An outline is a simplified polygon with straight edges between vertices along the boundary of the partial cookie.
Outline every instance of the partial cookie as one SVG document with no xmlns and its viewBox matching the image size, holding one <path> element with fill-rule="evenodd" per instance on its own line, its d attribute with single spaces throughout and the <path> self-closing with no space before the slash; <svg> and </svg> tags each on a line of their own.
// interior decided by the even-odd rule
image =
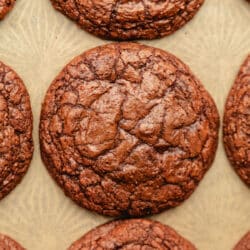
<svg viewBox="0 0 250 250">
<path fill-rule="evenodd" d="M 224 123 L 223 130 L 224 128 L 224 144 L 228 158 L 234 167 L 236 171 L 241 178 L 246 184 L 250 186 L 250 54 L 242 66 L 234 84 L 231 89 L 225 106 Z"/>
<path fill-rule="evenodd" d="M 4 235 L 0 234 L 0 249 L 3 250 L 26 250 L 21 246 L 15 241 L 9 237 Z"/>
<path fill-rule="evenodd" d="M 7 13 L 12 9 L 16 0 L 0 0 L 0 20 L 4 18 Z"/>
<path fill-rule="evenodd" d="M 21 180 L 28 168 L 31 160 L 33 151 L 32 132 L 32 115 L 29 96 L 25 87 L 21 79 L 12 69 L 0 62 L 0 200 L 16 187 L 16 186 Z"/>
<path fill-rule="evenodd" d="M 212 99 L 199 81 L 191 72 L 187 66 L 174 56 L 162 50 L 134 43 L 115 43 L 92 49 L 77 57 L 67 65 L 50 86 L 45 98 L 42 108 L 40 126 L 40 138 L 42 158 L 51 175 L 64 190 L 66 194 L 83 207 L 102 214 L 113 216 L 141 216 L 158 213 L 168 208 L 177 206 L 190 196 L 208 169 L 214 159 L 217 143 L 219 121 L 216 107 Z"/>
<path fill-rule="evenodd" d="M 71 247 L 67 250 L 91 250 L 89 249 L 110 250 L 118 249 L 135 250 L 149 249 L 166 250 L 172 249 L 181 250 L 196 250 L 195 246 L 181 236 L 173 229 L 158 222 L 144 219 L 133 219 L 129 220 L 124 220 L 114 221 L 100 226 L 90 231 L 77 241 L 71 245 Z"/>
<path fill-rule="evenodd" d="M 149 0 L 136 0 L 126 1 L 104 0 L 87 1 L 77 0 L 50 0 L 55 8 L 76 22 L 76 23 L 89 32 L 98 36 L 109 39 L 123 40 L 142 39 L 150 39 L 159 38 L 170 34 L 177 30 L 189 21 L 196 13 L 205 0 L 176 0 L 172 1 L 166 0 L 161 1 Z"/>
<path fill-rule="evenodd" d="M 250 230 L 239 242 L 235 247 L 234 250 L 250 250 Z"/>
</svg>

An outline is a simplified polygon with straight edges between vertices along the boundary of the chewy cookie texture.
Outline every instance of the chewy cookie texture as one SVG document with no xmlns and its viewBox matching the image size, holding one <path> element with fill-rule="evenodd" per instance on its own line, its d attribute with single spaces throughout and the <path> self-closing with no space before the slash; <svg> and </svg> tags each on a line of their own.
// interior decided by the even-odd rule
<svg viewBox="0 0 250 250">
<path fill-rule="evenodd" d="M 4 18 L 7 13 L 13 8 L 15 1 L 16 0 L 0 0 L 0 20 Z"/>
<path fill-rule="evenodd" d="M 0 151 L 1 155 L 0 160 L 0 200 L 16 187 L 28 169 L 33 153 L 32 130 L 32 115 L 29 95 L 21 79 L 12 69 L 0 62 L 0 142 Z"/>
<path fill-rule="evenodd" d="M 132 219 L 130 220 L 125 220 L 115 221 L 105 224 L 94 229 L 89 232 L 80 239 L 74 243 L 72 245 L 68 250 L 87 250 L 91 249 L 108 250 L 118 249 L 137 250 L 147 249 L 170 250 L 194 250 L 196 249 L 193 244 L 192 244 L 181 236 L 173 229 L 158 222 L 142 219 Z"/>
<path fill-rule="evenodd" d="M 237 77 L 229 93 L 225 107 L 224 122 L 223 130 L 224 134 L 224 144 L 226 151 L 228 157 L 234 168 L 242 180 L 250 187 L 250 132 L 249 128 L 250 122 L 250 61 L 250 54 L 247 58 L 241 67 Z"/>
<path fill-rule="evenodd" d="M 1 234 L 0 235 L 0 250 L 25 250 L 21 245 L 9 237 L 5 235 Z"/>
<path fill-rule="evenodd" d="M 64 190 L 66 194 L 81 206 L 101 214 L 112 216 L 142 216 L 158 213 L 168 208 L 177 206 L 190 196 L 210 166 L 214 158 L 217 145 L 219 119 L 216 107 L 211 97 L 187 66 L 174 56 L 162 50 L 134 43 L 116 43 L 95 48 L 88 51 L 72 60 L 62 71 L 53 82 L 47 92 L 42 108 L 40 124 L 40 139 L 42 159 L 51 175 Z"/>
<path fill-rule="evenodd" d="M 54 7 L 77 23 L 81 27 L 91 33 L 104 38 L 119 40 L 146 39 L 152 39 L 162 37 L 171 34 L 189 21 L 197 12 L 204 1 L 205 0 L 185 0 L 171 1 L 165 0 L 161 1 L 147 0 L 137 0 L 125 1 L 105 0 L 85 1 L 79 0 L 51 0 Z"/>
<path fill-rule="evenodd" d="M 235 247 L 234 250 L 250 250 L 250 230 L 239 242 Z"/>
</svg>

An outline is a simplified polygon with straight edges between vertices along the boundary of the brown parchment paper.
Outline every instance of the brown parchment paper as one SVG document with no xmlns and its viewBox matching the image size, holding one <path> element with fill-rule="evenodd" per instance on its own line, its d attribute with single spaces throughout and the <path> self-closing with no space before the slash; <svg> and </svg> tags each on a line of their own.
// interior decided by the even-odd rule
<svg viewBox="0 0 250 250">
<path fill-rule="evenodd" d="M 35 150 L 33 160 L 29 170 L 21 184 L 7 197 L 0 201 L 0 232 L 8 234 L 16 239 L 28 250 L 64 250 L 75 240 L 92 228 L 110 219 L 87 211 L 79 207 L 66 197 L 49 176 L 40 158 L 38 138 L 39 115 L 42 101 L 48 86 L 64 65 L 77 55 L 88 49 L 109 42 L 95 37 L 78 28 L 75 24 L 53 9 L 49 0 L 18 0 L 13 10 L 0 24 L 0 60 L 11 66 L 24 80 L 31 97 L 34 119 L 34 134 Z M 170 51 L 183 60 L 201 80 L 214 99 L 222 116 L 225 99 L 242 62 L 250 51 L 250 4 L 243 0 L 207 0 L 193 20 L 180 30 L 172 35 L 163 39 L 140 42 Z M 181 206 L 152 217 L 175 228 L 181 234 L 190 240 L 201 250 L 229 250 L 250 227 L 250 190 L 240 180 L 231 167 L 225 155 L 220 136 L 220 141 L 215 162 L 193 195 Z"/>
</svg>

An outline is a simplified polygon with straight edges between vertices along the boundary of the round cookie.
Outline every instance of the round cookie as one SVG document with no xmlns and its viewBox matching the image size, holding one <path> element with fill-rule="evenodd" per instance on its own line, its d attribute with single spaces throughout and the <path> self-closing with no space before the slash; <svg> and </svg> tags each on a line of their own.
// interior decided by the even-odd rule
<svg viewBox="0 0 250 250">
<path fill-rule="evenodd" d="M 113 216 L 141 216 L 158 213 L 168 208 L 177 206 L 190 196 L 195 189 L 213 161 L 217 145 L 218 128 L 219 124 L 217 110 L 213 100 L 187 66 L 174 56 L 162 50 L 134 43 L 114 43 L 92 49 L 73 59 L 62 71 L 48 89 L 42 108 L 40 124 L 40 138 L 42 158 L 51 175 L 64 190 L 66 194 L 83 207 L 102 214 Z"/>
<path fill-rule="evenodd" d="M 16 187 L 16 186 L 21 180 L 28 168 L 31 160 L 33 151 L 32 132 L 32 115 L 29 96 L 25 87 L 21 79 L 12 69 L 0 62 L 0 200 Z"/>
<path fill-rule="evenodd" d="M 171 0 L 173 1 L 166 0 L 161 1 L 149 0 L 133 0 L 129 1 L 101 0 L 90 1 L 74 0 L 51 0 L 54 7 L 77 23 L 81 27 L 93 34 L 108 39 L 122 40 L 143 39 L 150 39 L 159 38 L 170 34 L 177 30 L 189 21 L 196 13 L 205 0 Z"/>
<path fill-rule="evenodd" d="M 246 60 L 241 67 L 241 68 L 234 84 L 232 87 L 227 99 L 225 107 L 223 131 L 224 133 L 224 144 L 227 155 L 230 161 L 238 174 L 245 183 L 250 186 L 250 122 L 250 54 Z"/>
<path fill-rule="evenodd" d="M 239 242 L 235 247 L 234 250 L 250 250 L 250 230 Z"/>
<path fill-rule="evenodd" d="M 0 234 L 0 249 L 3 250 L 26 250 L 21 246 L 15 241 L 9 237 L 4 235 Z"/>
<path fill-rule="evenodd" d="M 176 231 L 169 227 L 158 222 L 144 219 L 131 219 L 129 220 L 124 220 L 114 221 L 100 226 L 92 230 L 86 234 L 81 238 L 70 246 L 69 250 L 90 250 L 88 249 L 111 250 L 117 249 L 132 250 L 152 249 L 163 250 L 173 249 L 180 250 L 194 250 L 196 249 L 193 244 L 192 244 L 177 233 Z"/>
<path fill-rule="evenodd" d="M 7 13 L 12 9 L 16 0 L 0 0 L 0 20 L 4 18 Z"/>
</svg>

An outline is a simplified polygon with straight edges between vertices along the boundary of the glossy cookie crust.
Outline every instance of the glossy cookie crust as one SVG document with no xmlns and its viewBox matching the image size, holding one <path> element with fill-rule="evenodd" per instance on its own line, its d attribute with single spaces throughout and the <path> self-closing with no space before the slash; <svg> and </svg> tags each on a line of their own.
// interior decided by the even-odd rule
<svg viewBox="0 0 250 250">
<path fill-rule="evenodd" d="M 250 230 L 239 242 L 235 247 L 234 250 L 250 250 Z"/>
<path fill-rule="evenodd" d="M 94 48 L 77 57 L 67 65 L 50 86 L 43 103 L 40 124 L 40 138 L 42 158 L 50 173 L 60 186 L 64 189 L 66 194 L 80 205 L 93 211 L 110 216 L 141 216 L 158 213 L 168 208 L 177 206 L 190 196 L 208 169 L 214 159 L 217 143 L 219 121 L 216 107 L 211 97 L 187 66 L 174 56 L 162 50 L 134 43 L 115 43 Z"/>
<path fill-rule="evenodd" d="M 33 152 L 32 129 L 32 115 L 29 95 L 20 77 L 9 67 L 0 62 L 0 200 L 16 187 L 16 186 L 21 180 L 28 169 L 32 156 Z"/>
<path fill-rule="evenodd" d="M 92 1 L 84 0 L 50 0 L 55 8 L 76 22 L 81 27 L 93 34 L 108 39 L 122 40 L 145 39 L 150 39 L 159 38 L 170 34 L 177 30 L 189 21 L 197 12 L 204 1 L 205 0 L 163 0 L 159 1 L 151 0 L 121 0 L 117 1 L 113 0 L 96 0 Z"/>
<path fill-rule="evenodd" d="M 0 249 L 3 250 L 25 250 L 21 245 L 9 237 L 5 235 L 0 234 Z"/>
<path fill-rule="evenodd" d="M 231 89 L 225 106 L 224 123 L 223 129 L 224 133 L 224 144 L 226 151 L 228 157 L 234 168 L 243 181 L 250 187 L 250 54 L 241 67 L 237 77 L 234 84 Z"/>
<path fill-rule="evenodd" d="M 120 249 L 129 250 L 144 250 L 148 249 L 167 250 L 171 249 L 180 250 L 194 250 L 196 249 L 193 244 L 192 244 L 177 233 L 176 231 L 169 227 L 158 222 L 142 219 L 132 219 L 130 220 L 126 220 L 114 221 L 100 226 L 92 230 L 85 235 L 80 239 L 74 243 L 72 245 L 68 250 L 87 250 L 91 249 L 108 250 Z"/>
</svg>

